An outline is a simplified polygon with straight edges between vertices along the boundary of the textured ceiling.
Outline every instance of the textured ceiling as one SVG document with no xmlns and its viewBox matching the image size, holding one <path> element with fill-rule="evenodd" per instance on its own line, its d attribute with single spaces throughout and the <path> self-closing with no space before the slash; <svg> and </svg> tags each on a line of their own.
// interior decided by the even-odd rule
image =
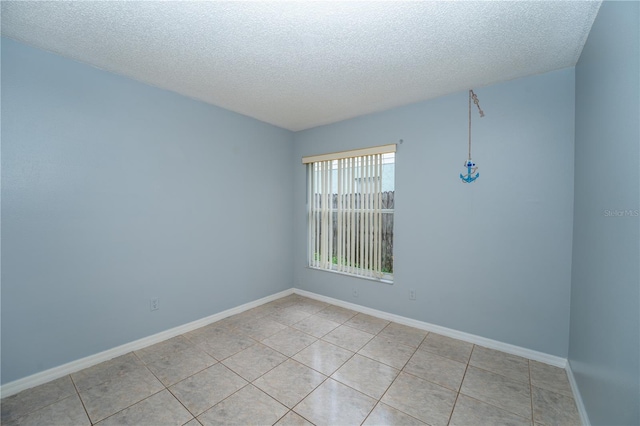
<svg viewBox="0 0 640 426">
<path fill-rule="evenodd" d="M 2 1 L 2 34 L 37 47 L 292 130 L 301 130 L 462 90 L 576 65 L 601 1 L 385 2 L 236 2 L 84 1 L 64 2 Z"/>
</svg>

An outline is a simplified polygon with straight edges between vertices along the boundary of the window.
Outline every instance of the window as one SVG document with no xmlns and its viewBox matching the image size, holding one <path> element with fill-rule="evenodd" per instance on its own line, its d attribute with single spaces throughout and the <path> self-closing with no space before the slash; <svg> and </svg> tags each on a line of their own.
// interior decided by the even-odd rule
<svg viewBox="0 0 640 426">
<path fill-rule="evenodd" d="M 303 163 L 307 164 L 308 182 L 308 263 L 309 267 L 375 279 L 389 282 L 393 280 L 393 236 L 395 144 L 367 149 L 307 157 L 303 157 Z"/>
</svg>

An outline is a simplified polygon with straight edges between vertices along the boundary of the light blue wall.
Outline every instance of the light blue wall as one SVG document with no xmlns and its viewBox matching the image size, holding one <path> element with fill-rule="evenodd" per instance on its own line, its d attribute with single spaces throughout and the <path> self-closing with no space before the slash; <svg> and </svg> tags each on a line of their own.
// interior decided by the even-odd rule
<svg viewBox="0 0 640 426">
<path fill-rule="evenodd" d="M 574 232 L 569 361 L 592 425 L 640 425 L 640 220 L 638 216 L 640 185 L 640 107 L 640 52 L 640 4 L 636 2 L 604 2 L 600 10 L 576 68 L 576 111 Z"/>
<path fill-rule="evenodd" d="M 467 91 L 421 103 L 295 133 L 294 233 L 295 237 L 294 282 L 296 286 L 320 294 L 562 357 L 567 355 L 568 340 L 573 200 L 574 69 L 566 69 L 476 89 L 486 116 L 482 119 L 473 111 L 473 158 L 479 166 L 480 179 L 474 184 L 463 184 L 458 177 L 467 156 Z M 393 143 L 403 139 L 396 156 L 394 271 L 396 283 L 389 285 L 306 268 L 305 197 L 305 169 L 301 162 L 301 156 Z M 416 289 L 417 301 L 409 301 L 408 289 Z M 358 299 L 352 296 L 352 289 L 358 289 Z"/>
<path fill-rule="evenodd" d="M 292 216 L 292 133 L 235 113 L 189 99 L 2 38 L 2 379 L 4 383 L 129 342 L 292 287 L 292 241 L 290 236 Z M 160 297 L 160 311 L 149 312 L 151 297 Z"/>
</svg>

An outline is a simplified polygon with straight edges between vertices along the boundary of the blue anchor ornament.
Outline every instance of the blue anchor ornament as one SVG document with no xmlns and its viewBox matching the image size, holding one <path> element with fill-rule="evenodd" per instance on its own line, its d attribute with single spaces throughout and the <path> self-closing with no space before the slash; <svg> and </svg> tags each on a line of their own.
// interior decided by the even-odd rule
<svg viewBox="0 0 640 426">
<path fill-rule="evenodd" d="M 464 167 L 468 168 L 467 169 L 467 173 L 466 175 L 460 174 L 460 176 L 461 180 L 465 183 L 469 183 L 473 182 L 479 177 L 479 173 L 476 172 L 478 168 L 475 163 L 474 163 L 469 159 L 464 163 Z M 475 173 L 475 176 L 472 175 Z"/>
<path fill-rule="evenodd" d="M 468 160 L 465 161 L 464 165 L 467 169 L 467 174 L 460 173 L 460 177 L 463 183 L 471 183 L 478 179 L 479 175 L 477 172 L 478 167 L 476 165 L 472 160 L 471 145 L 471 109 L 472 101 L 477 107 L 479 112 L 480 118 L 484 117 L 484 111 L 480 108 L 479 101 L 476 94 L 471 90 L 469 90 L 468 117 L 469 128 L 468 141 Z"/>
</svg>

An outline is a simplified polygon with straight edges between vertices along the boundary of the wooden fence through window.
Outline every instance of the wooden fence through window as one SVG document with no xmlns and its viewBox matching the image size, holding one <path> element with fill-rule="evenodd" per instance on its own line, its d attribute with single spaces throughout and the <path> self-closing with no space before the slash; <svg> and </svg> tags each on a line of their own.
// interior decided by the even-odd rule
<svg viewBox="0 0 640 426">
<path fill-rule="evenodd" d="M 394 210 L 394 191 L 386 191 L 382 193 L 382 221 L 380 229 L 382 238 L 382 272 L 389 273 L 393 273 L 393 236 L 394 212 L 384 212 L 384 210 Z M 350 205 L 353 196 L 354 208 L 359 209 L 365 201 L 360 193 L 343 195 L 343 205 Z M 333 239 L 333 263 L 339 263 L 337 248 L 337 212 L 333 212 L 333 226 L 332 233 Z M 316 227 L 315 232 L 320 226 L 319 232 L 321 237 L 324 231 L 320 225 L 320 212 L 316 212 Z M 332 194 L 331 201 L 332 209 L 337 209 L 338 203 L 338 194 Z M 321 208 L 322 196 L 316 193 L 314 202 L 317 209 Z M 355 229 L 359 230 L 360 220 L 359 215 L 355 214 Z M 355 249 L 357 254 L 359 248 L 359 241 L 360 235 L 358 231 L 356 236 Z M 368 229 L 364 231 L 367 239 L 371 230 Z"/>
</svg>

